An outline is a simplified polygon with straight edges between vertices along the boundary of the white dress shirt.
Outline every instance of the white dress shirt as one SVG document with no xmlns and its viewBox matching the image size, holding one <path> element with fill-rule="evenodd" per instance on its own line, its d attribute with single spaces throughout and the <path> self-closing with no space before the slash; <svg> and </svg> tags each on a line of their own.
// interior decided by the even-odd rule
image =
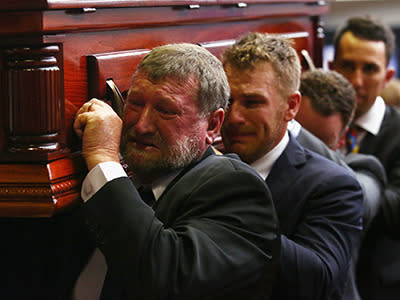
<svg viewBox="0 0 400 300">
<path fill-rule="evenodd" d="M 374 103 L 368 111 L 364 114 L 355 120 L 354 123 L 355 124 L 366 131 L 374 135 L 377 135 L 379 131 L 384 118 L 385 110 L 386 105 L 383 99 L 379 96 L 378 96 L 375 101 Z"/>
<path fill-rule="evenodd" d="M 267 178 L 273 166 L 273 165 L 283 152 L 285 149 L 289 141 L 289 136 L 287 130 L 284 136 L 281 140 L 273 149 L 257 160 L 250 165 L 259 173 L 259 174 L 264 180 Z"/>
<path fill-rule="evenodd" d="M 81 190 L 81 197 L 84 202 L 88 201 L 94 194 L 98 191 L 108 182 L 114 179 L 121 177 L 127 177 L 127 175 L 120 163 L 115 162 L 111 161 L 109 162 L 104 162 L 97 165 L 88 173 L 83 182 Z"/>
<path fill-rule="evenodd" d="M 360 145 L 362 140 L 363 140 L 367 133 L 374 135 L 378 134 L 382 124 L 384 117 L 386 105 L 382 97 L 378 96 L 374 103 L 368 111 L 364 114 L 353 121 L 353 123 L 363 130 L 358 130 L 357 137 L 357 144 Z M 346 144 L 339 150 L 343 155 L 347 155 L 347 148 Z"/>
<path fill-rule="evenodd" d="M 81 197 L 84 202 L 86 202 L 108 182 L 120 177 L 127 177 L 126 173 L 122 166 L 118 162 L 104 162 L 97 165 L 88 173 L 83 182 L 81 192 Z M 165 176 L 158 179 L 151 184 L 152 190 L 156 200 L 157 201 L 165 190 L 169 183 L 178 175 L 181 170 L 176 170 Z M 136 186 L 138 187 L 141 185 L 137 183 Z"/>
<path fill-rule="evenodd" d="M 299 122 L 294 119 L 292 119 L 292 120 L 288 122 L 288 129 L 295 138 L 297 138 L 299 136 L 302 126 Z"/>
</svg>

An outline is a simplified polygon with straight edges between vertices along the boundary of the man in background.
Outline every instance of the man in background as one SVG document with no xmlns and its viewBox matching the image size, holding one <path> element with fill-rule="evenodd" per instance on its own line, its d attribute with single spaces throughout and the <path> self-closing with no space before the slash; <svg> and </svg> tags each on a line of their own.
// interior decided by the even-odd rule
<svg viewBox="0 0 400 300">
<path fill-rule="evenodd" d="M 340 74 L 334 71 L 317 69 L 312 71 L 308 71 L 302 74 L 300 89 L 302 96 L 302 101 L 296 120 L 300 122 L 303 127 L 301 130 L 307 129 L 313 134 L 323 141 L 334 151 L 344 142 L 343 138 L 353 117 L 356 106 L 356 97 L 355 92 L 351 84 Z M 371 155 L 353 153 L 342 157 L 343 161 L 347 163 L 352 169 L 363 190 L 364 201 L 363 204 L 363 231 L 366 232 L 371 222 L 384 202 L 384 190 L 386 186 L 386 175 L 383 167 L 377 158 Z M 359 250 L 359 244 L 354 252 L 351 270 L 349 274 L 349 278 L 344 299 L 353 300 L 357 300 L 361 299 L 358 293 L 355 281 L 355 266 L 357 262 Z M 299 134 L 298 141 L 304 146 L 302 134 Z M 312 144 L 310 149 L 315 150 Z M 341 156 L 341 153 L 335 153 Z M 307 143 L 306 147 L 311 144 Z"/>
<path fill-rule="evenodd" d="M 357 96 L 357 106 L 354 120 L 348 134 L 348 144 L 342 148 L 343 153 L 357 152 L 376 156 L 384 166 L 388 180 L 388 185 L 385 191 L 385 196 L 387 203 L 376 218 L 362 246 L 359 263 L 358 277 L 360 294 L 365 299 L 400 299 L 400 274 L 398 266 L 400 265 L 400 242 L 393 240 L 392 236 L 399 236 L 400 221 L 399 217 L 400 201 L 400 136 L 398 132 L 400 125 L 400 113 L 396 108 L 385 105 L 384 100 L 379 96 L 394 74 L 394 69 L 389 66 L 389 62 L 394 50 L 394 35 L 391 29 L 380 21 L 371 17 L 355 17 L 350 19 L 341 27 L 337 30 L 334 40 L 335 53 L 331 68 L 341 74 L 353 85 Z"/>
</svg>

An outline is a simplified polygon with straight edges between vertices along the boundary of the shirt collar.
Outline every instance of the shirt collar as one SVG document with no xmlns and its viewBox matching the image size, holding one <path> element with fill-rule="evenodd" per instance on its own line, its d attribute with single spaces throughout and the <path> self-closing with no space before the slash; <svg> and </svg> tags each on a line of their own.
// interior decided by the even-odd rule
<svg viewBox="0 0 400 300">
<path fill-rule="evenodd" d="M 283 152 L 287 145 L 289 141 L 289 137 L 288 132 L 287 130 L 284 136 L 281 140 L 273 149 L 257 160 L 250 165 L 259 173 L 259 174 L 264 180 L 267 178 L 271 170 L 273 165 Z"/>
<path fill-rule="evenodd" d="M 288 122 L 288 129 L 295 138 L 297 138 L 299 134 L 302 127 L 302 126 L 299 122 L 294 119 L 292 119 L 292 120 Z"/>
<path fill-rule="evenodd" d="M 156 180 L 150 184 L 153 193 L 156 200 L 157 201 L 161 196 L 164 192 L 168 186 L 180 173 L 184 171 L 185 168 L 181 168 L 174 171 Z M 200 160 L 206 158 L 204 157 L 211 155 L 216 153 L 212 147 L 208 147 L 207 149 Z M 135 185 L 137 187 L 141 185 L 139 181 L 135 181 L 135 179 L 133 176 L 133 181 Z"/>
<path fill-rule="evenodd" d="M 177 170 L 155 181 L 152 185 L 152 190 L 156 200 L 158 200 L 161 196 L 167 187 L 179 173 L 182 170 Z"/>
<path fill-rule="evenodd" d="M 383 99 L 379 96 L 378 96 L 375 101 L 374 103 L 368 111 L 364 114 L 355 120 L 354 123 L 363 129 L 370 133 L 374 135 L 377 135 L 381 126 L 384 117 L 385 109 L 385 104 Z"/>
<path fill-rule="evenodd" d="M 179 173 L 182 170 L 180 169 L 170 173 L 167 175 L 160 178 L 156 180 L 152 183 L 150 185 L 156 201 L 158 200 L 166 189 L 167 187 L 174 179 Z M 135 186 L 138 187 L 142 186 L 142 185 L 139 181 L 134 178 L 132 178 L 133 181 Z"/>
</svg>

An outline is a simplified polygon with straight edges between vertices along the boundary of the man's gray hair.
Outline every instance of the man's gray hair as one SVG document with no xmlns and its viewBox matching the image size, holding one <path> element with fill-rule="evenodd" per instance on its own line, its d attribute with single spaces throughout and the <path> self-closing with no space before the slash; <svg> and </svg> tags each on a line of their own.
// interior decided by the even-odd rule
<svg viewBox="0 0 400 300">
<path fill-rule="evenodd" d="M 139 72 L 145 72 L 148 77 L 153 81 L 157 82 L 166 78 L 175 78 L 179 80 L 185 81 L 193 75 L 199 84 L 198 93 L 198 103 L 201 114 L 205 115 L 220 108 L 225 109 L 228 104 L 230 92 L 229 85 L 221 62 L 205 48 L 194 44 L 184 43 L 178 44 L 169 44 L 154 48 L 144 57 L 138 66 L 133 76 Z"/>
</svg>

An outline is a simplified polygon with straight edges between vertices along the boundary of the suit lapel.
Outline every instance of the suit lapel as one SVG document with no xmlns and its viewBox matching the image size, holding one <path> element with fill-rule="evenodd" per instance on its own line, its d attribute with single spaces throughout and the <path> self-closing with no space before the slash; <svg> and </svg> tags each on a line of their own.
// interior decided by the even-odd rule
<svg viewBox="0 0 400 300">
<path fill-rule="evenodd" d="M 296 178 L 300 175 L 299 168 L 307 162 L 307 156 L 304 149 L 291 134 L 290 139 L 288 144 L 284 151 L 274 164 L 269 175 L 266 180 L 266 182 L 270 188 L 273 200 L 278 212 L 280 211 L 284 211 L 291 207 L 291 203 L 287 203 L 293 198 L 289 197 L 283 197 L 284 193 L 288 193 L 288 186 L 291 186 L 291 182 L 295 182 Z"/>
<path fill-rule="evenodd" d="M 186 167 L 170 182 L 161 196 L 155 204 L 154 204 L 153 208 L 155 211 L 157 207 L 160 202 L 163 198 L 173 186 L 188 172 L 196 165 L 205 159 L 209 156 L 215 154 L 214 149 L 213 151 L 212 147 L 209 147 L 203 155 L 200 160 L 193 163 L 192 163 Z"/>
</svg>

